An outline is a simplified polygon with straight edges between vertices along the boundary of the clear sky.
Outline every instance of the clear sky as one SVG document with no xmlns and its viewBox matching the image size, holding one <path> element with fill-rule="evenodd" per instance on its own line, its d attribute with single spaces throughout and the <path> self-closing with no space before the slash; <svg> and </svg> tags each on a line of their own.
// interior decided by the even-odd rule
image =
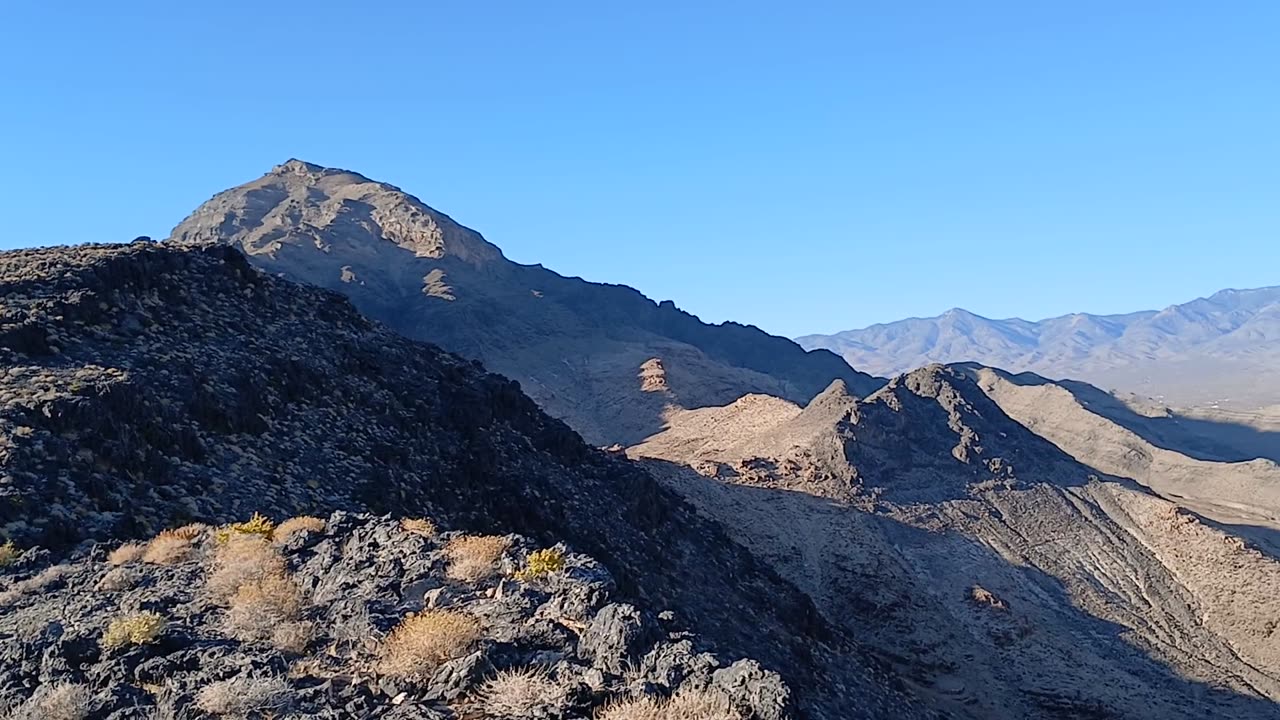
<svg viewBox="0 0 1280 720">
<path fill-rule="evenodd" d="M 786 335 L 827 332 L 962 306 L 986 316 L 1037 318 L 1074 311 L 1112 312 L 1159 307 L 1225 288 L 1280 284 L 1280 4 L 1276 0 L 1003 2 L 529 2 L 59 1 L 15 0 L 0 4 L 0 244 L 6 247 L 165 236 L 180 219 L 218 190 L 255 178 L 289 157 L 353 170 L 395 184 L 484 234 L 512 258 L 595 280 L 628 284 L 714 321 L 735 318 Z"/>
</svg>

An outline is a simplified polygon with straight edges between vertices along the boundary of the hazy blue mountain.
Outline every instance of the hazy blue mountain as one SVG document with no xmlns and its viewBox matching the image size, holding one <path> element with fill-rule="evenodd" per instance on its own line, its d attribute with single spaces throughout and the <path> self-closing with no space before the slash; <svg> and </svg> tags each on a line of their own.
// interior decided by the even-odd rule
<svg viewBox="0 0 1280 720">
<path fill-rule="evenodd" d="M 1115 315 L 1072 314 L 1033 322 L 1020 319 L 989 319 L 958 308 L 932 318 L 915 318 L 827 335 L 808 335 L 796 339 L 806 349 L 826 348 L 839 353 L 853 366 L 873 374 L 892 375 L 933 362 L 975 362 L 1015 372 L 1031 371 L 1050 377 L 1084 380 L 1104 388 L 1153 396 L 1173 405 L 1219 405 L 1238 408 L 1256 408 L 1280 403 L 1280 290 L 1280 286 L 1248 290 L 1228 290 L 1168 308 Z"/>
</svg>

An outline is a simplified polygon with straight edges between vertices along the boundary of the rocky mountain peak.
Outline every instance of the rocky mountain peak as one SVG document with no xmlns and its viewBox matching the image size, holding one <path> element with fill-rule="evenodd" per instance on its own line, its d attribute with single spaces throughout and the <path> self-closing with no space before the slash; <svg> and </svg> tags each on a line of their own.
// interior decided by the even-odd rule
<svg viewBox="0 0 1280 720">
<path fill-rule="evenodd" d="M 274 260 L 288 254 L 297 263 L 299 258 L 322 254 L 331 260 L 360 259 L 375 255 L 385 262 L 395 262 L 398 255 L 436 259 L 450 257 L 478 266 L 502 259 L 501 251 L 477 234 L 396 187 L 347 170 L 326 167 L 291 158 L 258 179 L 217 194 L 171 231 L 170 241 L 183 244 L 230 241 L 251 256 L 266 256 Z"/>
</svg>

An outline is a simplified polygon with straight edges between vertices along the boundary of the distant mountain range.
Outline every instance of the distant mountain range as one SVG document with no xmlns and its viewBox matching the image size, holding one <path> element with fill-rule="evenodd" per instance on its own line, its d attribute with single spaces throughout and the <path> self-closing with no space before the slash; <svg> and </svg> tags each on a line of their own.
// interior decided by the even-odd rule
<svg viewBox="0 0 1280 720">
<path fill-rule="evenodd" d="M 852 366 L 874 374 L 894 375 L 930 363 L 974 362 L 1014 372 L 1030 371 L 1053 378 L 1082 380 L 1112 390 L 1149 396 L 1171 405 L 1254 409 L 1280 403 L 1280 290 L 1279 286 L 1249 290 L 1228 290 L 1159 311 L 1152 310 L 1116 315 L 1073 314 L 1034 322 L 1018 319 L 994 320 L 957 308 L 932 318 L 915 318 L 827 335 L 806 335 L 795 340 L 806 349 L 828 349 L 841 354 Z"/>
<path fill-rule="evenodd" d="M 709 325 L 667 301 L 657 303 L 631 288 L 562 276 L 541 266 L 516 264 L 480 235 L 397 188 L 351 172 L 290 159 L 260 178 L 217 194 L 174 229 L 169 241 L 178 244 L 228 243 L 244 252 L 252 263 L 272 273 L 346 294 L 363 313 L 411 338 L 433 342 L 515 380 L 539 405 L 596 444 L 632 443 L 660 430 L 666 408 L 727 404 L 747 393 L 763 393 L 805 403 L 838 377 L 859 395 L 871 392 L 884 382 L 853 370 L 836 355 L 825 350 L 807 352 L 788 339 L 769 335 L 753 326 L 730 323 Z"/>
</svg>

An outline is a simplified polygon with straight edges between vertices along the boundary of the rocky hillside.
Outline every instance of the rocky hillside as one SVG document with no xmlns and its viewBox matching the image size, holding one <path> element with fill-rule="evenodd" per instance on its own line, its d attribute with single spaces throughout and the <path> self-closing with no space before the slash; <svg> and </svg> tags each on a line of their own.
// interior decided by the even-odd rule
<svg viewBox="0 0 1280 720">
<path fill-rule="evenodd" d="M 1079 313 L 1035 322 L 1018 319 L 991 320 L 957 308 L 933 318 L 915 318 L 827 335 L 807 335 L 796 340 L 807 349 L 825 348 L 839 353 L 854 366 L 872 373 L 895 374 L 930 363 L 973 362 L 1014 372 L 1030 371 L 1052 378 L 1072 378 L 1103 387 L 1157 398 L 1172 406 L 1223 406 L 1246 411 L 1280 403 L 1280 287 L 1227 291 L 1161 310 L 1102 316 Z"/>
<path fill-rule="evenodd" d="M 1280 663 L 1273 622 L 1279 611 L 1280 563 L 1253 545 L 1125 478 L 1112 477 L 1079 461 L 1009 417 L 965 369 L 933 365 L 896 378 L 878 392 L 860 400 L 835 385 L 804 408 L 771 398 L 747 397 L 727 407 L 672 414 L 670 429 L 629 450 L 704 511 L 729 523 L 733 533 L 816 600 L 821 610 L 895 662 L 920 693 L 960 717 L 1092 718 L 1272 718 L 1280 712 Z"/>
<path fill-rule="evenodd" d="M 1271 436 L 1270 453 L 1280 458 L 1280 436 L 1262 431 L 1243 437 L 1229 424 L 1171 414 L 1140 415 L 1116 398 L 1079 382 L 1055 383 L 1030 373 L 1013 375 L 994 369 L 966 364 L 957 368 L 970 376 L 1009 416 L 1099 473 L 1130 479 L 1211 519 L 1231 525 L 1280 557 L 1280 466 L 1273 459 L 1254 456 L 1251 451 L 1266 450 L 1265 437 Z"/>
<path fill-rule="evenodd" d="M 690 408 L 728 403 L 746 393 L 766 393 L 804 403 L 838 377 L 859 393 L 872 392 L 880 383 L 853 370 L 829 351 L 806 352 L 792 342 L 740 324 L 707 325 L 669 302 L 655 303 L 631 288 L 564 277 L 542 267 L 515 264 L 479 235 L 395 187 L 348 172 L 291 160 L 259 179 L 217 194 L 172 231 L 170 243 L 224 242 L 243 250 L 253 263 L 271 272 L 346 294 L 362 312 L 409 337 L 436 343 L 513 379 L 547 412 L 566 421 L 592 443 L 634 442 L 658 430 L 667 406 Z"/>
<path fill-rule="evenodd" d="M 35 553 L 10 562 L 0 583 L 0 711 L 5 717 L 38 720 L 154 718 L 352 718 L 542 720 L 595 718 L 599 720 L 777 720 L 789 716 L 789 688 L 750 659 L 725 665 L 665 612 L 655 615 L 614 599 L 615 581 L 601 564 L 560 547 L 540 548 L 526 538 L 442 533 L 427 519 L 397 521 L 337 513 L 326 519 L 300 516 L 278 525 L 257 520 L 218 529 L 196 525 L 166 531 L 148 542 L 97 548 L 75 561 L 48 565 L 48 554 Z"/>
<path fill-rule="evenodd" d="M 671 609 L 727 658 L 752 657 L 785 676 L 801 712 L 812 718 L 923 716 L 875 660 L 817 613 L 811 601 L 634 463 L 590 448 L 564 424 L 545 415 L 513 382 L 427 344 L 415 343 L 364 318 L 341 295 L 263 274 L 230 246 L 188 248 L 137 242 L 126 246 L 87 246 L 0 252 L 0 365 L 0 534 L 18 548 L 87 549 L 85 542 L 151 537 L 166 528 L 189 523 L 224 525 L 258 511 L 276 518 L 347 510 L 431 517 L 450 527 L 486 534 L 519 533 L 547 546 L 562 541 L 600 561 L 617 582 L 618 596 L 646 607 Z"/>
</svg>

